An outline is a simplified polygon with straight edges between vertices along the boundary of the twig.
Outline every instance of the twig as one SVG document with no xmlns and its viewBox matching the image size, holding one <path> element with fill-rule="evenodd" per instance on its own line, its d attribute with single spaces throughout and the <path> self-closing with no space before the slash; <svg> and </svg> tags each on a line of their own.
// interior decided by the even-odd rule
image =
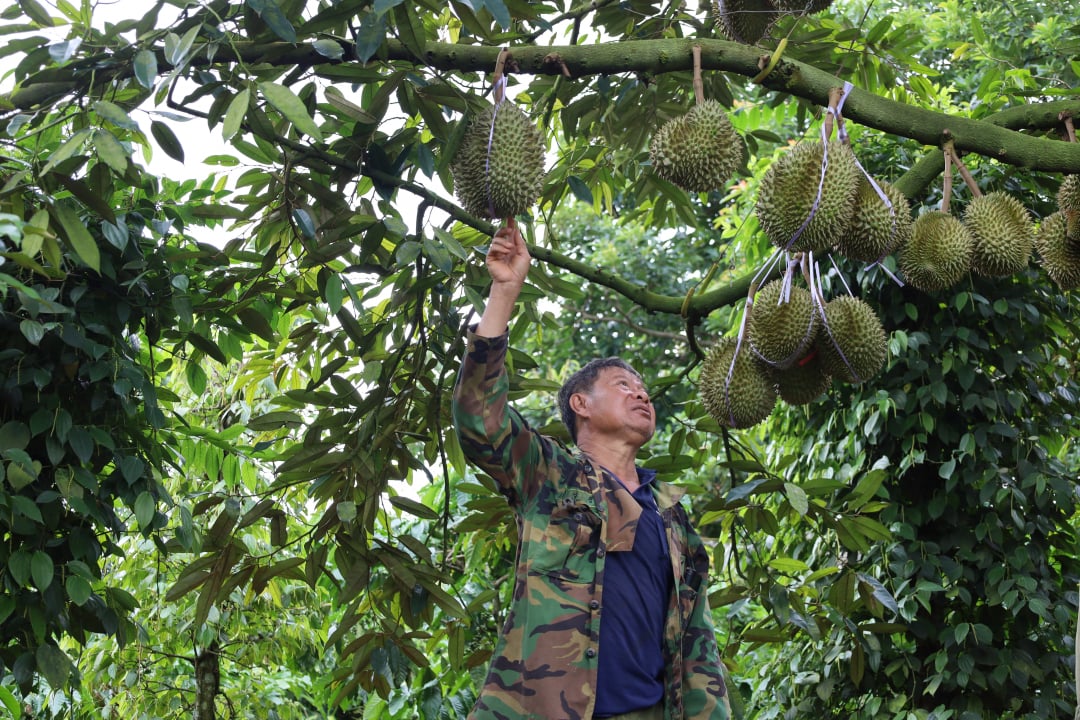
<svg viewBox="0 0 1080 720">
<path fill-rule="evenodd" d="M 693 57 L 693 84 L 695 95 L 696 103 L 700 105 L 704 102 L 704 96 L 703 83 L 701 73 L 701 45 L 695 44 L 692 49 Z"/>
<path fill-rule="evenodd" d="M 962 161 L 957 153 L 953 144 L 950 142 L 946 144 L 947 152 L 951 153 L 952 160 L 960 173 L 969 189 L 974 197 L 979 197 L 983 194 L 975 180 Z"/>
<path fill-rule="evenodd" d="M 943 186 L 943 194 L 940 208 L 941 212 L 948 214 L 949 212 L 950 198 L 952 190 L 952 155 L 947 148 L 943 149 L 945 164 Z"/>
</svg>

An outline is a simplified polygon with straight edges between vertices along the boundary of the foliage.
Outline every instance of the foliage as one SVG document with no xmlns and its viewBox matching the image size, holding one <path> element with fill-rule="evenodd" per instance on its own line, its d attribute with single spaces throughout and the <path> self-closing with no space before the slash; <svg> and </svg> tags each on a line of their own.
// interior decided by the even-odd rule
<svg viewBox="0 0 1080 720">
<path fill-rule="evenodd" d="M 757 48 L 722 40 L 709 10 L 642 0 L 585 3 L 233 0 L 152 4 L 141 17 L 104 18 L 98 6 L 19 0 L 2 11 L 8 64 L 0 170 L 0 393 L 0 539 L 1 702 L 21 696 L 36 716 L 160 715 L 464 717 L 498 628 L 514 551 L 507 508 L 488 480 L 467 468 L 448 424 L 448 400 L 468 323 L 484 302 L 483 248 L 493 227 L 456 206 L 448 167 L 469 113 L 483 107 L 500 48 L 510 48 L 508 94 L 546 131 L 550 170 L 534 216 L 521 218 L 537 262 L 511 334 L 514 396 L 539 422 L 558 378 L 587 354 L 631 353 L 665 401 L 665 424 L 644 461 L 693 490 L 695 516 L 715 546 L 713 597 L 736 698 L 754 718 L 796 711 L 877 715 L 940 711 L 1064 715 L 1075 553 L 1071 507 L 1074 428 L 1059 420 L 1075 400 L 1067 302 L 1042 288 L 1035 272 L 944 298 L 913 297 L 875 269 L 841 267 L 880 308 L 893 332 L 893 365 L 884 377 L 744 433 L 723 433 L 694 400 L 694 372 L 701 349 L 736 328 L 751 279 L 771 251 L 752 215 L 757 178 L 787 143 L 818 134 L 830 91 L 851 80 L 844 113 L 862 163 L 929 207 L 939 199 L 940 143 L 948 136 L 988 185 L 1017 188 L 1043 217 L 1063 172 L 1080 172 L 1080 148 L 1061 142 L 1061 112 L 1076 112 L 1075 18 L 1041 3 L 839 1 L 825 14 L 784 17 Z M 653 129 L 694 102 L 691 45 L 703 47 L 703 93 L 726 104 L 748 147 L 746 166 L 725 190 L 691 197 L 650 173 L 647 148 Z M 206 167 L 189 180 L 159 169 L 163 159 Z M 1051 651 L 1043 665 L 1018 659 L 1030 644 Z M 938 379 L 930 361 L 953 357 Z"/>
</svg>

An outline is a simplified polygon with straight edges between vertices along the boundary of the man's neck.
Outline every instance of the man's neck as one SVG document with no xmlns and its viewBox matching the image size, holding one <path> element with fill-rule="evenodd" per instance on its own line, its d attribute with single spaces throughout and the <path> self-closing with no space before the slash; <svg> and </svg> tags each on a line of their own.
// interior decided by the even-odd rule
<svg viewBox="0 0 1080 720">
<path fill-rule="evenodd" d="M 627 489 L 634 493 L 640 485 L 636 470 L 636 457 L 638 448 L 620 443 L 600 442 L 591 438 L 579 438 L 577 443 L 580 450 L 596 463 L 616 475 Z"/>
</svg>

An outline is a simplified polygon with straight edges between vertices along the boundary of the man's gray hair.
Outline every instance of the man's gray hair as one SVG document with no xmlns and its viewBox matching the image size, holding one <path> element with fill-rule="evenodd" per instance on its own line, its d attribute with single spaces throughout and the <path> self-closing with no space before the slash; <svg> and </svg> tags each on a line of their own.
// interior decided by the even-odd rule
<svg viewBox="0 0 1080 720">
<path fill-rule="evenodd" d="M 577 393 L 590 393 L 601 370 L 613 367 L 626 370 L 640 378 L 640 374 L 630 365 L 620 358 L 615 357 L 593 359 L 569 377 L 561 387 L 558 394 L 558 404 L 561 420 L 567 428 L 573 441 L 577 443 L 576 413 L 570 408 L 570 398 Z"/>
</svg>

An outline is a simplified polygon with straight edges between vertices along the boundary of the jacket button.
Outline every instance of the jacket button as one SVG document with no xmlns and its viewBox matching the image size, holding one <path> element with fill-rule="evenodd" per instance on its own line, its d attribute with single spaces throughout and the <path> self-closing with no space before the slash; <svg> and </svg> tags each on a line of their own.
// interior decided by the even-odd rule
<svg viewBox="0 0 1080 720">
<path fill-rule="evenodd" d="M 598 558 L 602 558 L 606 555 L 606 550 L 603 548 L 599 548 L 596 553 Z"/>
<path fill-rule="evenodd" d="M 586 657 L 590 659 L 595 657 L 597 653 L 595 649 L 593 648 L 588 648 L 585 653 Z"/>
<path fill-rule="evenodd" d="M 584 519 L 584 515 L 581 513 L 575 513 L 574 518 L 575 522 L 581 523 Z"/>
<path fill-rule="evenodd" d="M 600 605 L 599 601 L 595 600 L 590 600 L 589 607 L 594 610 L 599 609 Z"/>
</svg>

